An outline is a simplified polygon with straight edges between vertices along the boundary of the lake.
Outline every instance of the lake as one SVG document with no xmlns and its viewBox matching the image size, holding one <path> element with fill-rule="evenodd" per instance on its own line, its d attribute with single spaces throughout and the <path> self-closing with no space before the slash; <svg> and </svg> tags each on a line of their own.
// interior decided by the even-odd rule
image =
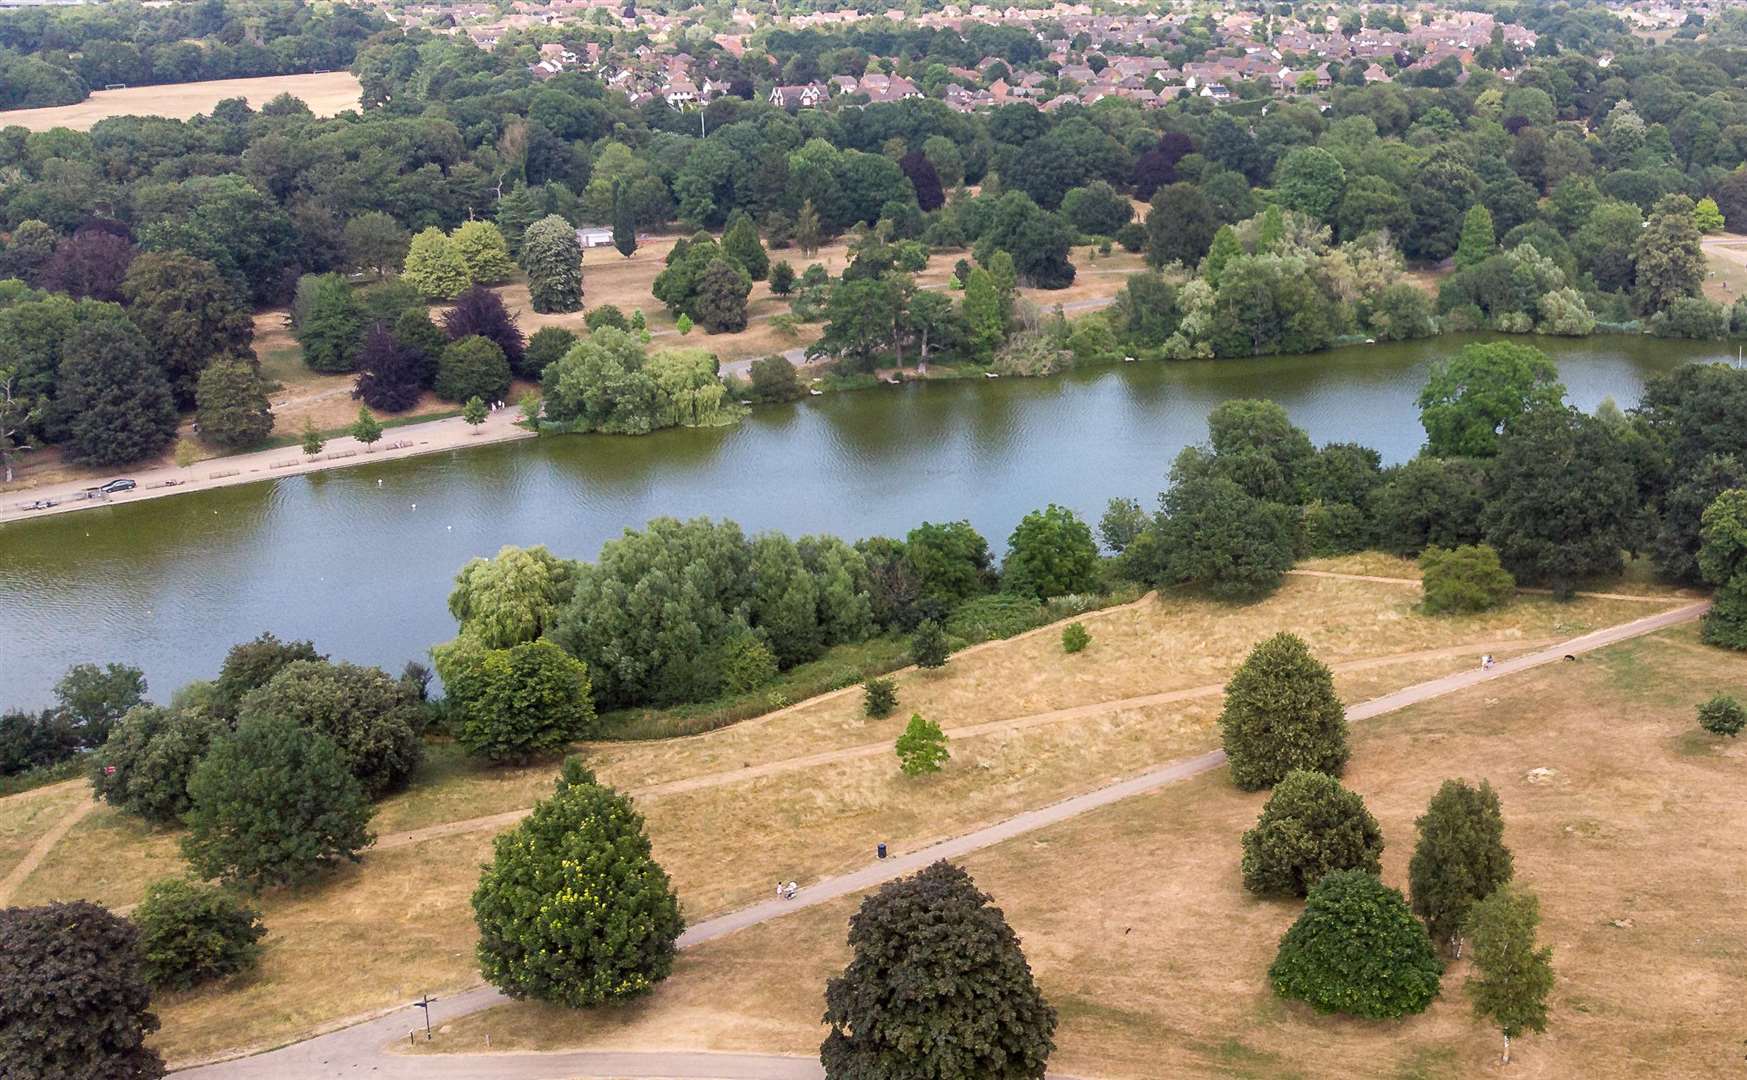
<svg viewBox="0 0 1747 1080">
<path fill-rule="evenodd" d="M 228 646 L 269 629 L 284 638 L 311 638 L 325 654 L 397 669 L 454 633 L 445 598 L 461 563 L 507 545 L 545 544 L 560 555 L 592 560 L 604 541 L 657 515 L 730 517 L 751 531 L 830 532 L 849 538 L 904 532 L 922 520 L 969 519 L 999 552 L 1021 515 L 1054 501 L 1094 522 L 1111 496 L 1131 496 L 1151 506 L 1175 454 L 1205 437 L 1205 416 L 1218 402 L 1235 397 L 1273 398 L 1318 442 L 1355 441 L 1375 447 L 1391 462 L 1413 457 L 1423 438 L 1413 402 L 1433 361 L 1454 352 L 1464 339 L 1443 338 L 1268 359 L 1116 365 L 1044 380 L 970 379 L 839 394 L 758 410 L 735 428 L 663 431 L 646 437 L 558 436 L 342 469 L 0 526 L 0 707 L 45 705 L 54 681 L 73 663 L 124 661 L 144 668 L 156 701 L 191 679 L 212 677 Z M 1725 345 L 1608 336 L 1580 340 L 1534 339 L 1556 359 L 1574 405 L 1591 410 L 1608 396 L 1628 408 L 1649 377 L 1694 360 L 1735 358 Z"/>
</svg>

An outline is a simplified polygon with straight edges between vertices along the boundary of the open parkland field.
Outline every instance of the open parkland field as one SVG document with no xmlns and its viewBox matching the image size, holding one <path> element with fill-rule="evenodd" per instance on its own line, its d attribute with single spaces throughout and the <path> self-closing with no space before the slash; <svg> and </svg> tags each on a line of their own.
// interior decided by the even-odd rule
<svg viewBox="0 0 1747 1080">
<path fill-rule="evenodd" d="M 106 118 L 131 115 L 186 119 L 210 112 L 218 102 L 237 97 L 245 98 L 254 109 L 285 92 L 303 101 L 317 117 L 331 116 L 358 106 L 361 86 L 348 70 L 299 75 L 271 76 L 129 87 L 122 89 L 93 91 L 86 100 L 72 105 L 0 111 L 0 127 L 21 126 L 33 132 L 62 127 L 83 132 Z"/>
<path fill-rule="evenodd" d="M 1093 642 L 1081 655 L 1062 654 L 1057 626 L 961 651 L 939 672 L 901 671 L 897 714 L 869 720 L 853 687 L 700 736 L 577 747 L 602 780 L 632 794 L 691 923 L 763 900 L 778 877 L 810 885 L 868 864 L 877 840 L 901 854 L 1216 748 L 1222 686 L 1253 643 L 1282 629 L 1298 633 L 1331 669 L 1347 706 L 1472 669 L 1486 652 L 1503 662 L 1564 648 L 1563 642 L 1660 614 L 1692 612 L 1693 596 L 1634 582 L 1563 604 L 1535 594 L 1480 616 L 1423 615 L 1412 563 L 1373 555 L 1306 563 L 1274 597 L 1241 607 L 1169 592 L 1082 617 Z M 1747 659 L 1702 646 L 1692 623 L 1668 628 L 1355 722 L 1345 784 L 1362 795 L 1384 828 L 1384 881 L 1404 887 L 1414 819 L 1443 778 L 1487 779 L 1500 791 L 1519 878 L 1539 892 L 1558 979 L 1549 1034 L 1522 1040 L 1510 1075 L 1530 1077 L 1716 1076 L 1737 1062 L 1747 949 L 1733 929 L 1747 839 L 1730 812 L 1746 754 L 1695 729 L 1694 704 L 1747 680 Z M 1486 1074 L 1498 1059 L 1496 1033 L 1470 1017 L 1457 961 L 1427 1015 L 1392 1024 L 1323 1017 L 1273 997 L 1264 971 L 1298 904 L 1255 899 L 1240 887 L 1238 835 L 1252 824 L 1266 793 L 1240 793 L 1219 768 L 981 850 L 962 860 L 1018 931 L 1045 995 L 1061 1012 L 1052 1069 L 1076 1077 L 1239 1076 L 1459 1077 Z M 266 953 L 257 972 L 197 993 L 160 997 L 158 1047 L 176 1063 L 280 1044 L 343 1020 L 478 984 L 469 896 L 494 836 L 550 790 L 556 767 L 489 768 L 438 742 L 409 790 L 378 806 L 375 848 L 322 886 L 265 895 Z M 513 1004 L 448 1023 L 423 1052 L 576 1048 L 816 1052 L 824 981 L 846 961 L 845 922 L 861 898 L 845 896 L 689 949 L 650 999 L 628 1008 L 579 1012 Z M 84 897 L 126 910 L 151 880 L 183 870 L 175 835 L 91 802 L 78 781 L 0 800 L 0 904 Z M 931 778 L 904 778 L 890 743 L 911 710 L 937 720 L 951 737 L 951 763 Z"/>
</svg>

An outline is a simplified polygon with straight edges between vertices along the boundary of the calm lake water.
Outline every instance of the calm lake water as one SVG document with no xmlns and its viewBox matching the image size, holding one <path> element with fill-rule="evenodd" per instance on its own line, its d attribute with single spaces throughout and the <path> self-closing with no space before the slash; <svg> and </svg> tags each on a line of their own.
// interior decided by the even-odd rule
<svg viewBox="0 0 1747 1080">
<path fill-rule="evenodd" d="M 921 520 L 969 519 L 999 549 L 1022 514 L 1054 501 L 1095 520 L 1111 496 L 1135 496 L 1150 505 L 1176 452 L 1205 438 L 1205 416 L 1222 399 L 1261 396 L 1280 402 L 1316 442 L 1356 441 L 1378 448 L 1388 462 L 1412 457 L 1423 438 L 1413 403 L 1431 364 L 1461 343 L 1446 339 L 1262 360 L 1118 365 L 1045 380 L 979 379 L 842 394 L 757 410 L 736 428 L 664 431 L 647 437 L 564 436 L 437 454 L 0 526 L 0 707 L 42 705 L 59 675 L 77 661 L 123 661 L 143 667 L 157 700 L 191 679 L 212 677 L 227 647 L 269 629 L 285 638 L 311 638 L 326 654 L 396 669 L 454 631 L 445 603 L 453 574 L 466 559 L 509 545 L 545 544 L 560 555 L 592 560 L 605 540 L 659 515 L 732 518 L 749 529 L 858 536 L 902 533 Z M 1556 359 L 1573 404 L 1591 410 L 1606 397 L 1630 407 L 1647 378 L 1693 360 L 1734 358 L 1725 346 L 1603 336 L 1583 341 L 1535 340 Z"/>
</svg>

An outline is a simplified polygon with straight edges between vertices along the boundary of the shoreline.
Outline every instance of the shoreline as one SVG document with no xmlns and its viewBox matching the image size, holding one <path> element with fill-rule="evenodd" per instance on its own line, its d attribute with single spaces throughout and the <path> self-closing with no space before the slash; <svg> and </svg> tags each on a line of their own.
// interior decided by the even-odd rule
<svg viewBox="0 0 1747 1080">
<path fill-rule="evenodd" d="M 138 482 L 135 489 L 106 496 L 88 494 L 98 485 L 90 480 L 66 481 L 0 495 L 0 526 L 97 508 L 140 502 L 184 493 L 247 484 L 377 462 L 538 437 L 538 433 L 519 425 L 519 410 L 508 405 L 475 428 L 454 416 L 390 428 L 375 449 L 368 449 L 348 435 L 328 440 L 321 454 L 306 457 L 298 445 L 210 458 L 187 468 L 166 464 L 119 474 Z M 47 507 L 33 505 L 44 500 L 54 503 Z"/>
</svg>

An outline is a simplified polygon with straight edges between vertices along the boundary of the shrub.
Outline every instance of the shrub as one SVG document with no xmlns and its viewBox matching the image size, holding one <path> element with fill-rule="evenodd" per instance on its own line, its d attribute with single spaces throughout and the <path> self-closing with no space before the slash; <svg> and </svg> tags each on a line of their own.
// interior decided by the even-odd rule
<svg viewBox="0 0 1747 1080">
<path fill-rule="evenodd" d="M 420 733 L 424 712 L 397 681 L 379 669 L 344 662 L 298 661 L 284 667 L 267 685 L 250 693 L 239 706 L 239 718 L 244 724 L 253 718 L 284 718 L 333 740 L 368 796 L 378 797 L 404 786 L 422 756 Z"/>
<path fill-rule="evenodd" d="M 1422 924 L 1413 917 L 1399 891 L 1383 884 L 1376 876 L 1361 870 L 1341 870 L 1326 875 L 1310 890 L 1305 911 L 1283 937 L 1268 976 L 1277 994 L 1309 1003 L 1319 1011 L 1345 1013 L 1371 1019 L 1391 1019 L 1423 1011 L 1438 994 L 1443 967 Z"/>
<path fill-rule="evenodd" d="M 140 931 L 144 978 L 153 988 L 186 991 L 197 984 L 247 971 L 257 963 L 261 950 L 259 942 L 266 932 L 259 920 L 259 912 L 243 904 L 225 890 L 199 882 L 182 879 L 167 879 L 152 883 L 131 918 Z"/>
<path fill-rule="evenodd" d="M 807 395 L 806 388 L 801 384 L 795 366 L 783 355 L 773 355 L 752 361 L 749 371 L 751 399 L 758 402 L 771 403 L 797 400 Z"/>
<path fill-rule="evenodd" d="M 577 334 L 562 327 L 545 327 L 535 332 L 529 339 L 518 374 L 525 378 L 539 380 L 547 367 L 565 355 L 578 340 Z"/>
<path fill-rule="evenodd" d="M 770 266 L 769 277 L 769 286 L 773 294 L 780 297 L 787 297 L 793 290 L 797 276 L 791 264 L 786 261 L 779 261 Z"/>
<path fill-rule="evenodd" d="M 1344 710 L 1334 690 L 1331 671 L 1313 657 L 1302 639 L 1288 633 L 1282 633 L 1257 644 L 1227 685 L 1220 725 L 1232 779 L 1242 789 L 1255 790 L 1276 784 L 1289 773 L 1300 768 L 1339 776 L 1348 758 Z"/>
<path fill-rule="evenodd" d="M 145 1036 L 159 1028 L 157 1016 L 148 1011 L 150 994 L 142 974 L 138 931 L 125 919 L 86 901 L 0 909 L 0 1058 L 7 1080 L 155 1080 L 166 1073 L 157 1052 L 145 1044 Z"/>
<path fill-rule="evenodd" d="M 471 900 L 480 934 L 477 953 L 483 977 L 507 995 L 578 1007 L 624 1001 L 642 995 L 670 973 L 683 920 L 667 875 L 652 857 L 643 822 L 628 798 L 601 784 L 576 759 L 566 760 L 553 797 L 540 802 L 522 823 L 496 839 L 493 862 L 486 867 Z"/>
<path fill-rule="evenodd" d="M 1140 253 L 1146 248 L 1147 233 L 1144 224 L 1136 221 L 1131 221 L 1119 228 L 1114 235 L 1114 240 L 1130 253 Z"/>
<path fill-rule="evenodd" d="M 484 401 L 498 401 L 509 392 L 511 377 L 510 367 L 501 348 L 493 342 L 481 336 L 469 336 L 453 342 L 444 349 L 440 358 L 434 389 L 438 396 L 448 401 L 463 402 L 476 397 Z"/>
<path fill-rule="evenodd" d="M 629 322 L 621 309 L 614 305 L 606 304 L 588 311 L 584 320 L 586 328 L 591 332 L 605 327 L 627 332 L 630 328 Z"/>
<path fill-rule="evenodd" d="M 342 860 L 354 861 L 373 838 L 367 827 L 372 808 L 361 785 L 349 770 L 347 760 L 331 739 L 280 717 L 259 717 L 243 722 L 234 734 L 216 739 L 189 780 L 189 831 L 182 841 L 182 852 L 198 873 L 251 888 L 307 882 Z"/>
<path fill-rule="evenodd" d="M 827 1080 L 931 1080 L 946 1077 L 1042 1080 L 1057 1017 L 1040 993 L 1015 935 L 1002 914 L 963 870 L 942 860 L 912 876 L 889 883 L 864 901 L 850 923 L 851 961 L 827 986 L 824 1022 L 831 1028 L 819 1052 Z"/>
<path fill-rule="evenodd" d="M 1485 611 L 1505 604 L 1515 596 L 1515 580 L 1501 565 L 1497 552 L 1487 544 L 1462 546 L 1449 551 L 1434 545 L 1425 549 L 1419 559 L 1424 589 L 1424 609 L 1432 613 Z"/>
<path fill-rule="evenodd" d="M 864 685 L 864 711 L 870 718 L 883 718 L 889 715 L 895 710 L 898 699 L 896 681 L 890 678 L 876 677 L 866 681 Z"/>
<path fill-rule="evenodd" d="M 1282 779 L 1270 796 L 1255 827 L 1242 835 L 1242 875 L 1246 889 L 1263 896 L 1305 896 L 1313 885 L 1332 870 L 1359 870 L 1378 875 L 1383 841 L 1380 828 L 1359 795 L 1342 787 L 1336 779 L 1320 772 L 1295 770 Z"/>
<path fill-rule="evenodd" d="M 958 605 L 947 619 L 943 628 L 950 639 L 968 644 L 1010 637 L 1042 625 L 1046 620 L 1043 606 L 1030 596 L 997 593 L 974 598 Z"/>
<path fill-rule="evenodd" d="M 904 775 L 915 776 L 939 771 L 950 756 L 947 744 L 947 738 L 937 722 L 925 719 L 919 714 L 913 714 L 904 731 L 897 739 L 895 749 Z"/>
<path fill-rule="evenodd" d="M 938 623 L 933 620 L 924 620 L 916 629 L 911 642 L 911 658 L 917 666 L 930 669 L 944 667 L 950 654 L 944 632 Z"/>
<path fill-rule="evenodd" d="M 88 772 L 94 795 L 118 808 L 160 824 L 174 824 L 190 807 L 187 782 L 213 739 L 229 731 L 227 723 L 204 708 L 166 709 L 144 704 L 130 711 L 111 733 L 109 739 L 93 754 Z"/>
<path fill-rule="evenodd" d="M 1064 651 L 1070 654 L 1080 653 L 1090 644 L 1090 635 L 1081 622 L 1075 622 L 1070 624 L 1063 630 L 1061 640 Z"/>
<path fill-rule="evenodd" d="M 768 684 L 775 679 L 778 673 L 777 659 L 769 646 L 755 634 L 748 631 L 731 635 L 721 647 L 719 665 L 724 687 L 730 694 L 740 694 Z"/>
<path fill-rule="evenodd" d="M 1670 303 L 1667 309 L 1653 314 L 1648 322 L 1647 333 L 1658 337 L 1703 340 L 1717 340 L 1728 336 L 1730 328 L 1730 311 L 1715 303 L 1699 296 L 1677 298 Z"/>
<path fill-rule="evenodd" d="M 1736 736 L 1747 726 L 1747 711 L 1730 695 L 1718 694 L 1699 706 L 1697 712 L 1700 728 L 1715 735 Z"/>
<path fill-rule="evenodd" d="M 525 642 L 503 649 L 486 649 L 465 640 L 439 659 L 450 701 L 459 706 L 461 719 L 456 739 L 470 752 L 497 761 L 519 761 L 554 752 L 589 734 L 596 722 L 587 666 L 546 640 Z"/>
</svg>

